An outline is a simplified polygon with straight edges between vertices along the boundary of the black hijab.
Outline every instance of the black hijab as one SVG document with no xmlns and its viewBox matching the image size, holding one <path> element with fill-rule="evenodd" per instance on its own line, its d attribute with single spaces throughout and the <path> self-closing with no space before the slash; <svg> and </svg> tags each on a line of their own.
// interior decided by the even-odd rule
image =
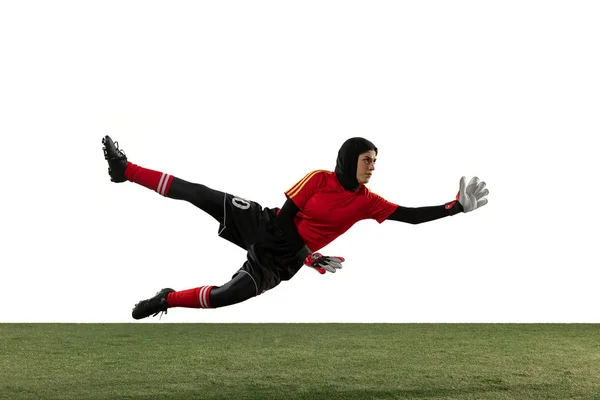
<svg viewBox="0 0 600 400">
<path fill-rule="evenodd" d="M 339 150 L 337 160 L 335 171 L 337 177 L 344 189 L 354 191 L 358 189 L 360 185 L 356 178 L 358 158 L 359 155 L 370 150 L 374 150 L 377 155 L 378 151 L 374 144 L 366 139 L 359 137 L 354 137 L 345 141 Z"/>
</svg>

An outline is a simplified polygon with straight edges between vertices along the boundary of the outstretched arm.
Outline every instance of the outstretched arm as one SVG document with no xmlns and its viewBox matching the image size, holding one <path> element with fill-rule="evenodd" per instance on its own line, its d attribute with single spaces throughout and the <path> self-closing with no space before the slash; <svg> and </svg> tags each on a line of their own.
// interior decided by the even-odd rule
<svg viewBox="0 0 600 400">
<path fill-rule="evenodd" d="M 466 181 L 466 177 L 462 176 L 460 180 L 458 193 L 455 200 L 439 206 L 419 207 L 411 208 L 400 206 L 389 216 L 385 219 L 415 224 L 431 221 L 445 217 L 454 215 L 461 212 L 470 212 L 485 205 L 488 202 L 486 197 L 489 193 L 485 182 L 480 182 L 479 177 L 473 177 L 467 186 Z"/>
<path fill-rule="evenodd" d="M 458 202 L 454 201 L 443 205 L 436 206 L 418 207 L 413 208 L 400 206 L 389 216 L 385 219 L 415 224 L 418 224 L 435 220 L 445 217 L 454 215 L 463 211 L 463 206 Z"/>
</svg>

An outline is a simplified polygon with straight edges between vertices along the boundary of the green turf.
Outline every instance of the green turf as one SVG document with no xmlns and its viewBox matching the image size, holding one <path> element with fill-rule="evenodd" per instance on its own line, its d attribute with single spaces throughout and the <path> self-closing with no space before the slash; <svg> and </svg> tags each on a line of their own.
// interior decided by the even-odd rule
<svg viewBox="0 0 600 400">
<path fill-rule="evenodd" d="M 305 324 L 0 324 L 0 399 L 12 399 L 345 399 L 600 399 L 600 325 L 589 324 Z"/>
</svg>

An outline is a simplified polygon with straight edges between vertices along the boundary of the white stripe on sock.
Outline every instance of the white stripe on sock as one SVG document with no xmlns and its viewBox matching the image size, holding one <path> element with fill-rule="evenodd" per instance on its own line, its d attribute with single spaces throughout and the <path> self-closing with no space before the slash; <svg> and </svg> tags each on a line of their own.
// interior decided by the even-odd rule
<svg viewBox="0 0 600 400">
<path fill-rule="evenodd" d="M 170 176 L 169 174 L 165 174 L 165 178 L 163 183 L 163 187 L 161 189 L 160 194 L 164 196 L 166 196 L 165 195 L 167 184 L 169 180 Z M 159 186 L 160 188 L 160 185 Z"/>
<path fill-rule="evenodd" d="M 207 308 L 207 305 L 205 301 L 205 292 L 207 291 L 207 287 L 205 286 L 203 287 L 202 287 L 199 293 L 200 307 L 203 308 Z"/>
<path fill-rule="evenodd" d="M 164 172 L 161 177 L 157 188 L 156 189 L 157 192 L 160 193 L 160 188 L 162 184 L 165 177 L 165 176 Z"/>
</svg>

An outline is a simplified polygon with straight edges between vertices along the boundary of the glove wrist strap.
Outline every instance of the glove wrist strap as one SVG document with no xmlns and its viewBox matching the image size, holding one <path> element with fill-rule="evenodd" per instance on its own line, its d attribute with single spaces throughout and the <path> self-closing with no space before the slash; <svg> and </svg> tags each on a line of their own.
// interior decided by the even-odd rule
<svg viewBox="0 0 600 400">
<path fill-rule="evenodd" d="M 444 209 L 448 210 L 448 214 L 451 216 L 456 214 L 459 213 L 464 212 L 464 209 L 462 205 L 459 201 L 455 200 L 444 204 Z"/>
</svg>

